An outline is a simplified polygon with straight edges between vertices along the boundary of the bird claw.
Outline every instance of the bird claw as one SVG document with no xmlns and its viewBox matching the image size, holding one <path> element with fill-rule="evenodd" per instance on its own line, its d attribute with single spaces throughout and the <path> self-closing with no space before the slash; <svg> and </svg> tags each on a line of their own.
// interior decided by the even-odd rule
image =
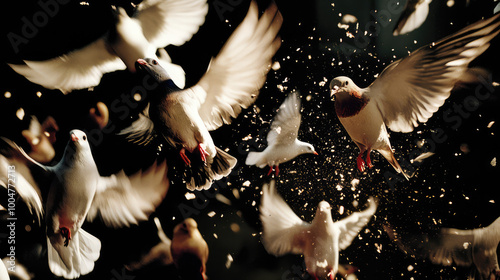
<svg viewBox="0 0 500 280">
<path fill-rule="evenodd" d="M 273 169 L 275 172 L 275 176 L 278 176 L 280 169 L 279 171 L 279 166 L 277 165 L 275 166 L 269 166 L 269 170 L 267 174 L 267 176 L 269 176 L 273 173 Z"/>
<path fill-rule="evenodd" d="M 61 227 L 60 230 L 60 232 L 62 236 L 65 240 L 64 242 L 64 246 L 67 247 L 69 244 L 70 239 L 71 241 L 71 232 L 69 228 L 65 227 Z"/>
<path fill-rule="evenodd" d="M 181 158 L 187 166 L 190 166 L 191 165 L 191 161 L 190 160 L 185 153 L 185 148 L 183 148 L 181 149 L 179 155 L 180 153 Z"/>
<path fill-rule="evenodd" d="M 200 153 L 201 159 L 204 162 L 206 162 L 206 160 L 209 155 L 209 153 L 203 148 L 201 143 L 199 144 L 198 145 L 198 149 Z"/>
<path fill-rule="evenodd" d="M 368 167 L 368 168 L 372 168 L 373 166 L 372 162 L 371 164 L 370 153 L 372 151 L 368 150 L 367 153 L 366 159 L 366 163 Z"/>
</svg>

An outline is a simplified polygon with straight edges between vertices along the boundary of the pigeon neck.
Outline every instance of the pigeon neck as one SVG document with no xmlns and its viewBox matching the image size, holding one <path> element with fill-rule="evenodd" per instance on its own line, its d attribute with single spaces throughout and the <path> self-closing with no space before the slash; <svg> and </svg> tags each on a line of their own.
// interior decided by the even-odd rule
<svg viewBox="0 0 500 280">
<path fill-rule="evenodd" d="M 167 93 L 170 93 L 175 92 L 181 90 L 174 82 L 172 79 L 168 78 L 167 78 L 164 80 L 159 82 L 159 86 L 162 90 L 166 90 Z"/>
<path fill-rule="evenodd" d="M 369 98 L 357 91 L 353 91 L 348 93 L 340 93 L 336 95 L 335 106 L 336 113 L 340 117 L 350 117 L 356 115 L 365 107 L 369 100 Z"/>
</svg>

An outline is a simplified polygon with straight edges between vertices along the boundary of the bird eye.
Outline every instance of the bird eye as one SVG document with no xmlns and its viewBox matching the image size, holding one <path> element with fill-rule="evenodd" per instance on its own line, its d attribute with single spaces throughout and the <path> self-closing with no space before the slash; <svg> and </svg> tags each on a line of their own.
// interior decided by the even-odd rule
<svg viewBox="0 0 500 280">
<path fill-rule="evenodd" d="M 157 60 L 153 60 L 153 64 L 156 65 L 158 65 L 158 61 Z"/>
<path fill-rule="evenodd" d="M 349 85 L 348 84 L 348 81 L 345 81 L 345 86 Z"/>
<path fill-rule="evenodd" d="M 85 135 L 81 138 L 85 141 L 86 141 L 87 137 Z"/>
</svg>

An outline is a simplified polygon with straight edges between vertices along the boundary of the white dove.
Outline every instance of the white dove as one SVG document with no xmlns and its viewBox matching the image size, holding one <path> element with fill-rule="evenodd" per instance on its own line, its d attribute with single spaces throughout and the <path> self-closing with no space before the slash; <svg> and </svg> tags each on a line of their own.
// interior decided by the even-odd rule
<svg viewBox="0 0 500 280">
<path fill-rule="evenodd" d="M 426 122 L 443 104 L 448 97 L 455 84 L 469 71 L 468 64 L 488 48 L 492 39 L 500 32 L 500 14 L 491 18 L 479 21 L 437 42 L 418 49 L 405 58 L 398 60 L 387 66 L 377 79 L 368 88 L 359 88 L 350 78 L 343 76 L 337 77 L 330 82 L 331 95 L 335 100 L 335 110 L 339 119 L 351 138 L 359 148 L 360 152 L 357 158 L 357 166 L 360 171 L 365 171 L 365 162 L 362 157 L 366 151 L 366 166 L 372 167 L 370 156 L 371 150 L 377 150 L 386 158 L 398 173 L 402 172 L 406 176 L 395 158 L 389 141 L 386 125 L 394 132 L 410 132 L 421 122 Z"/>
<path fill-rule="evenodd" d="M 197 84 L 187 89 L 182 90 L 172 81 L 168 72 L 154 59 L 147 58 L 137 60 L 136 66 L 138 71 L 151 76 L 159 84 L 150 94 L 150 103 L 135 122 L 120 132 L 130 141 L 146 145 L 154 136 L 161 135 L 172 146 L 179 149 L 179 154 L 186 166 L 190 166 L 191 178 L 186 180 L 188 189 L 208 189 L 214 181 L 228 175 L 236 163 L 236 159 L 215 146 L 209 132 L 231 122 L 231 117 L 236 117 L 244 109 L 254 102 L 270 68 L 271 60 L 281 44 L 281 40 L 277 35 L 282 23 L 282 17 L 274 3 L 260 17 L 256 2 L 252 1 L 246 16 L 229 38 L 217 56 L 211 62 L 208 70 Z M 201 158 L 201 162 L 194 161 L 187 156 L 185 152 L 194 153 Z"/>
<path fill-rule="evenodd" d="M 498 218 L 487 227 L 467 230 L 463 230 L 451 228 L 442 228 L 440 234 L 432 237 L 426 236 L 421 236 L 407 242 L 401 239 L 395 231 L 389 225 L 384 225 L 384 229 L 388 234 L 400 247 L 404 251 L 423 258 L 428 258 L 435 264 L 449 266 L 454 263 L 460 266 L 475 266 L 480 275 L 479 279 L 483 279 L 494 280 L 500 278 L 500 268 L 497 255 L 497 248 L 500 242 L 500 218 Z"/>
<path fill-rule="evenodd" d="M 148 216 L 163 199 L 168 191 L 169 183 L 166 176 L 167 170 L 165 160 L 161 165 L 153 164 L 148 170 L 134 174 L 127 178 L 123 171 L 108 177 L 100 176 L 92 155 L 85 133 L 79 130 L 72 130 L 70 134 L 71 138 L 66 147 L 62 159 L 54 167 L 44 166 L 31 159 L 22 149 L 11 143 L 21 154 L 40 168 L 44 178 L 40 178 L 40 182 L 47 182 L 49 189 L 45 209 L 45 215 L 48 251 L 48 261 L 50 270 L 56 275 L 71 279 L 91 272 L 94 267 L 94 263 L 99 257 L 101 244 L 99 240 L 81 228 L 85 220 L 92 221 L 96 216 L 100 216 L 105 225 L 113 227 L 129 226 L 142 220 L 146 220 Z"/>
<path fill-rule="evenodd" d="M 98 85 L 103 74 L 128 68 L 131 72 L 135 72 L 134 62 L 139 58 L 148 57 L 157 58 L 155 53 L 158 49 L 162 51 L 161 62 L 171 73 L 172 77 L 178 85 L 183 85 L 185 81 L 184 72 L 180 66 L 172 64 L 169 55 L 162 49 L 168 45 L 182 45 L 192 37 L 203 23 L 208 12 L 208 5 L 206 0 L 144 0 L 137 7 L 137 11 L 134 17 L 130 18 L 122 7 L 117 8 L 117 22 L 114 29 L 107 32 L 104 36 L 84 47 L 61 56 L 44 61 L 24 61 L 25 65 L 9 64 L 12 69 L 32 82 L 39 84 L 49 89 L 60 89 L 64 94 L 73 90 L 91 87 Z"/>
<path fill-rule="evenodd" d="M 339 251 L 347 248 L 363 227 L 367 225 L 377 208 L 377 203 L 372 196 L 369 200 L 369 207 L 361 212 L 354 213 L 348 217 L 334 223 L 331 214 L 331 207 L 325 200 L 319 203 L 313 222 L 308 223 L 300 219 L 285 202 L 275 189 L 275 181 L 271 180 L 270 185 L 264 185 L 260 209 L 260 216 L 263 227 L 262 242 L 268 253 L 279 256 L 289 253 L 304 255 L 304 259 L 308 273 L 317 279 L 327 277 L 333 279 L 338 271 Z"/>
<path fill-rule="evenodd" d="M 296 92 L 292 92 L 282 104 L 279 108 L 277 113 L 274 118 L 269 132 L 267 136 L 268 147 L 263 152 L 249 152 L 245 163 L 248 165 L 255 165 L 260 168 L 264 168 L 266 165 L 270 167 L 268 175 L 272 173 L 274 167 L 277 176 L 279 172 L 279 164 L 291 160 L 301 154 L 310 153 L 317 155 L 317 153 L 312 145 L 297 139 L 301 120 L 300 107 L 301 109 L 301 101 Z"/>
<path fill-rule="evenodd" d="M 408 33 L 416 29 L 422 25 L 426 19 L 428 15 L 429 11 L 429 5 L 433 0 L 408 0 L 405 5 L 403 13 L 400 16 L 393 31 L 393 36 L 402 35 Z"/>
</svg>

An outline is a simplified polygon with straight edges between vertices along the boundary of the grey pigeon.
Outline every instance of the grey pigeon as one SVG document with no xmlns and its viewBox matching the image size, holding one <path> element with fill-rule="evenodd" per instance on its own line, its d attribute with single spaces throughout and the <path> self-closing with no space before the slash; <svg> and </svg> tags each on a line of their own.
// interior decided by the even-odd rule
<svg viewBox="0 0 500 280">
<path fill-rule="evenodd" d="M 266 75 L 269 70 L 272 58 L 282 42 L 277 35 L 282 23 L 282 17 L 274 3 L 260 17 L 256 2 L 252 1 L 246 16 L 229 38 L 217 56 L 211 62 L 208 70 L 196 85 L 186 89 L 180 89 L 171 78 L 169 72 L 161 66 L 157 60 L 149 58 L 136 60 L 137 72 L 152 77 L 159 85 L 148 94 L 150 98 L 149 105 L 134 123 L 120 132 L 132 142 L 145 145 L 149 143 L 154 137 L 160 135 L 173 147 L 178 149 L 180 157 L 191 172 L 186 181 L 189 190 L 210 188 L 213 181 L 228 175 L 236 163 L 236 159 L 219 148 L 215 146 L 209 131 L 214 130 L 229 122 L 241 112 L 242 108 L 246 108 L 253 103 L 266 79 Z M 201 159 L 201 163 L 189 157 L 189 153 Z"/>
</svg>

